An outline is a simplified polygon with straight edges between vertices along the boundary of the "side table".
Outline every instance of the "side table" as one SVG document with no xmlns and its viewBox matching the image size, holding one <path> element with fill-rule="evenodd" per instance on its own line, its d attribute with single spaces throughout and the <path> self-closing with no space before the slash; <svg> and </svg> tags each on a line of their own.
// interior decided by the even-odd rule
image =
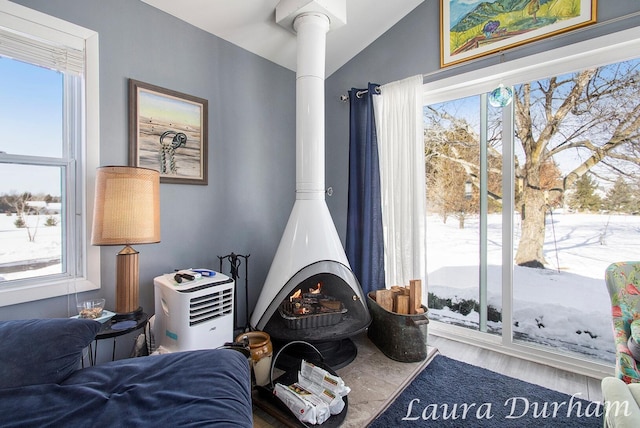
<svg viewBox="0 0 640 428">
<path fill-rule="evenodd" d="M 145 328 L 148 324 L 149 316 L 145 313 L 141 313 L 131 320 L 114 320 L 113 318 L 105 322 L 100 330 L 96 335 L 94 342 L 89 344 L 89 363 L 91 366 L 95 365 L 97 361 L 98 341 L 113 338 L 112 357 L 112 361 L 115 360 L 117 337 L 123 336 L 134 331 Z"/>
</svg>

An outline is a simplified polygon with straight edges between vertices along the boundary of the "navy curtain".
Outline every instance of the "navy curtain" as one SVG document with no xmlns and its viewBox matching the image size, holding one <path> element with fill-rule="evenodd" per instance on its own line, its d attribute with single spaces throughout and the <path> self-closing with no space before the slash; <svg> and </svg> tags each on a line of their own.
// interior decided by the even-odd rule
<svg viewBox="0 0 640 428">
<path fill-rule="evenodd" d="M 385 288 L 384 249 L 381 209 L 381 200 L 378 152 L 373 105 L 373 98 L 379 85 L 369 83 L 367 90 L 353 88 L 349 91 L 350 109 L 349 170 L 349 182 L 346 251 L 352 270 L 358 279 L 364 293 Z"/>
</svg>

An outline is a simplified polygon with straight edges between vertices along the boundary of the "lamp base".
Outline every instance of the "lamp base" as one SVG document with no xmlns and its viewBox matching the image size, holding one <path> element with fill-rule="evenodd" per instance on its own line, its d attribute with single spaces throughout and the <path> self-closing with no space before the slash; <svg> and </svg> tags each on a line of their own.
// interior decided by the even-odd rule
<svg viewBox="0 0 640 428">
<path fill-rule="evenodd" d="M 141 306 L 140 306 L 135 310 L 130 312 L 120 313 L 116 313 L 112 318 L 114 322 L 116 322 L 128 320 L 135 320 L 139 318 L 142 314 L 143 310 Z"/>
<path fill-rule="evenodd" d="M 116 314 L 135 314 L 139 309 L 139 253 L 128 244 L 116 255 L 116 301 L 115 310 Z"/>
</svg>

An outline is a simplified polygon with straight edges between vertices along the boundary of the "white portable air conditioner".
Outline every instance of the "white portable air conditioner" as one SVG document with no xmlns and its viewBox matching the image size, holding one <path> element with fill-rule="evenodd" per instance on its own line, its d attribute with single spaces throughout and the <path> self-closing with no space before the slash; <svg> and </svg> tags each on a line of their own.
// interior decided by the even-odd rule
<svg viewBox="0 0 640 428">
<path fill-rule="evenodd" d="M 155 306 L 154 336 L 157 345 L 169 352 L 217 348 L 233 340 L 234 316 L 234 280 L 220 273 L 207 270 L 202 275 L 186 270 L 175 273 L 161 275 L 154 279 Z M 180 276 L 181 272 L 187 274 Z M 189 277 L 195 277 L 192 281 Z"/>
</svg>

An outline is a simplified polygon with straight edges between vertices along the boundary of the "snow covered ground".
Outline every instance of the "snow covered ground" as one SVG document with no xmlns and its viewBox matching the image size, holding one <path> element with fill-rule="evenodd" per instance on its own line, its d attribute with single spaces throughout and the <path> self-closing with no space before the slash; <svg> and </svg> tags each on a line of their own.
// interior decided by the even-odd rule
<svg viewBox="0 0 640 428">
<path fill-rule="evenodd" d="M 43 268 L 34 270 L 24 270 L 18 265 L 27 260 L 44 262 L 61 258 L 61 228 L 59 223 L 55 226 L 44 226 L 48 215 L 32 216 L 27 216 L 27 221 L 31 228 L 32 235 L 35 231 L 35 240 L 30 243 L 27 228 L 17 229 L 14 224 L 17 218 L 15 214 L 11 216 L 0 214 L 0 280 L 11 280 L 55 273 L 60 273 L 61 269 L 60 261 Z"/>
<path fill-rule="evenodd" d="M 578 353 L 606 363 L 613 363 L 615 354 L 612 331 L 610 301 L 604 280 L 606 266 L 617 261 L 640 260 L 640 216 L 574 214 L 555 212 L 547 217 L 547 223 L 544 250 L 548 269 L 515 267 L 513 275 L 514 291 L 513 301 L 514 333 L 517 339 Z M 441 298 L 451 298 L 454 302 L 463 299 L 478 299 L 478 218 L 466 218 L 464 229 L 459 229 L 457 219 L 450 218 L 445 225 L 439 216 L 428 216 L 427 224 L 428 246 L 427 253 L 428 291 Z M 500 215 L 491 215 L 488 221 L 488 303 L 501 311 L 501 242 L 502 236 Z M 448 308 L 430 310 L 430 318 L 478 329 L 478 312 L 472 312 L 465 316 Z M 489 329 L 499 333 L 502 324 L 489 322 Z M 515 218 L 515 242 L 519 241 L 519 219 Z"/>
</svg>

